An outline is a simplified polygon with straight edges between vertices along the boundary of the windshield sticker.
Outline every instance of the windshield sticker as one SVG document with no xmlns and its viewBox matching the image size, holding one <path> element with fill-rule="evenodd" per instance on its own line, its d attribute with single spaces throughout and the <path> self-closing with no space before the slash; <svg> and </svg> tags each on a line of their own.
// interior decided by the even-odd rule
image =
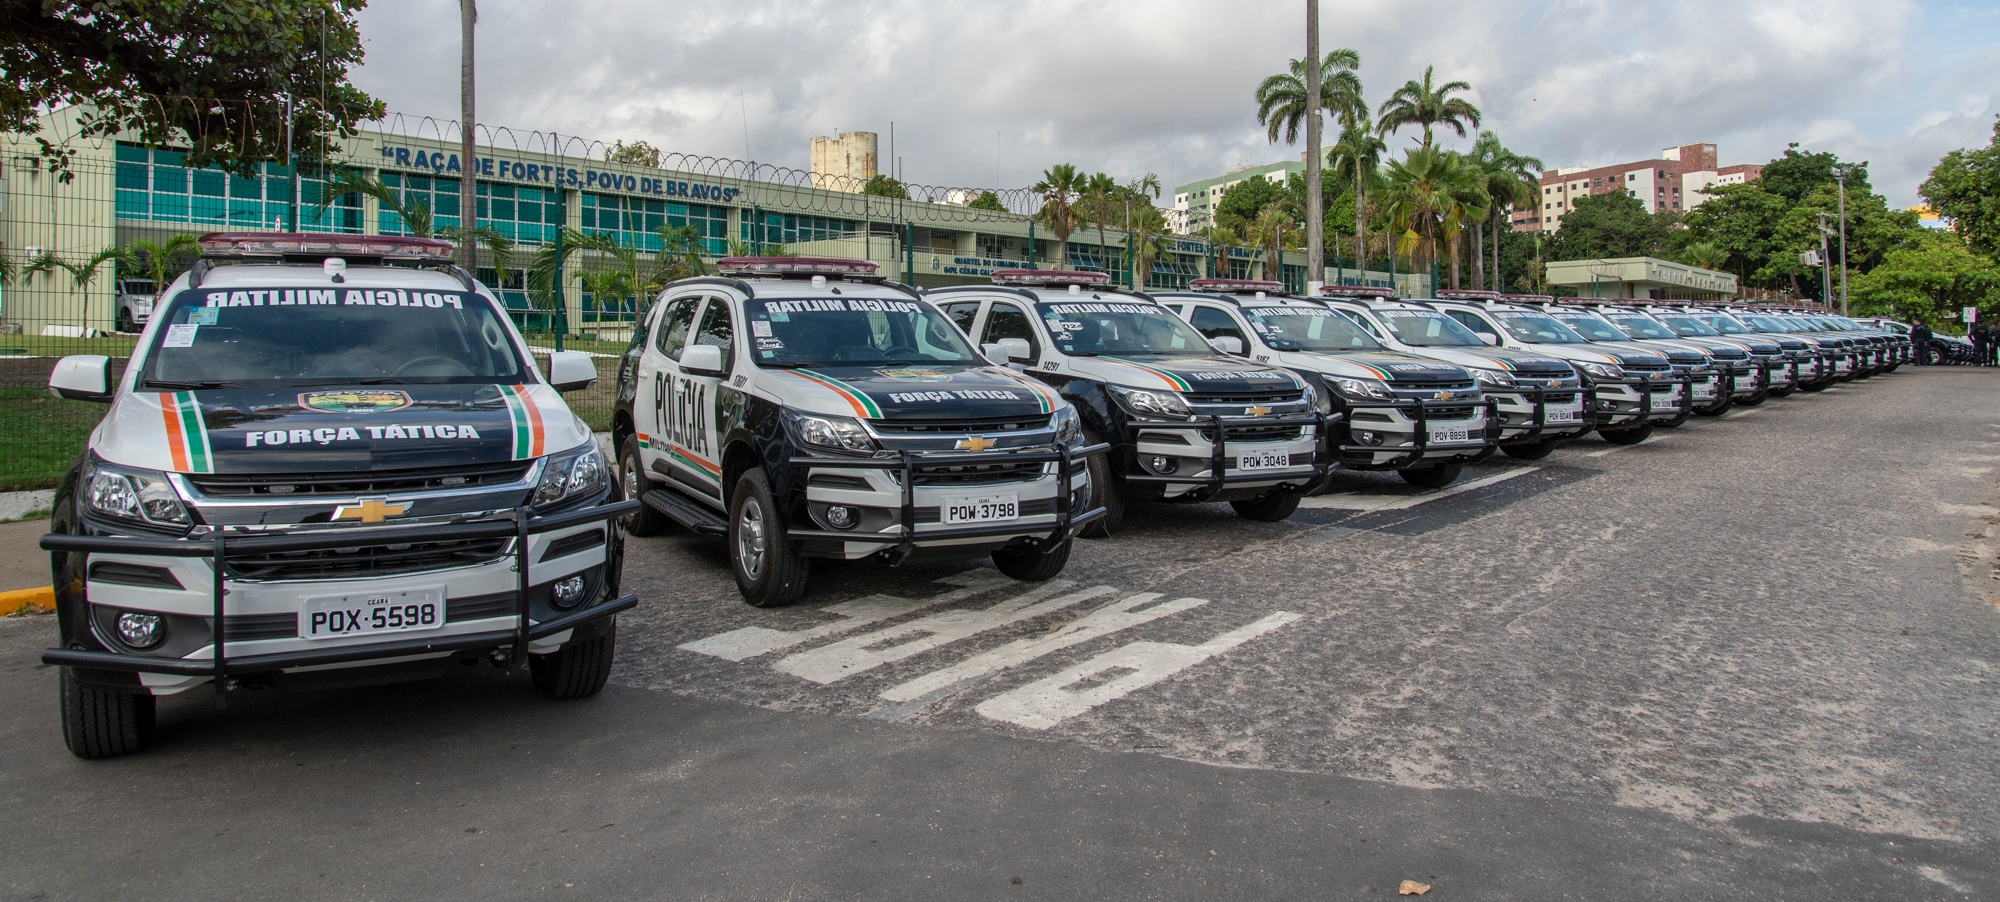
<svg viewBox="0 0 2000 902">
<path fill-rule="evenodd" d="M 751 322 L 752 332 L 754 337 L 765 338 L 771 337 L 773 335 L 769 322 L 764 320 L 754 320 Z"/>
<path fill-rule="evenodd" d="M 1157 313 L 1162 312 L 1161 308 L 1152 305 L 1121 303 L 1066 303 L 1062 304 L 1043 304 L 1045 311 L 1058 314 L 1075 313 Z"/>
<path fill-rule="evenodd" d="M 215 325 L 218 320 L 219 308 L 203 307 L 189 312 L 186 322 L 192 325 Z"/>
<path fill-rule="evenodd" d="M 1324 308 L 1303 305 L 1295 307 L 1258 307 L 1246 308 L 1246 312 L 1253 316 L 1315 316 L 1328 317 L 1336 315 L 1332 311 Z"/>
<path fill-rule="evenodd" d="M 767 352 L 766 356 L 770 356 L 768 352 L 776 350 L 782 350 L 785 346 L 782 340 L 774 338 L 755 338 L 755 344 L 757 349 Z"/>
<path fill-rule="evenodd" d="M 162 344 L 162 348 L 188 348 L 192 347 L 197 335 L 199 326 L 194 324 L 175 324 L 169 326 Z"/>
<path fill-rule="evenodd" d="M 892 403 L 933 402 L 944 402 L 956 400 L 1022 400 L 1022 395 L 1010 390 L 998 389 L 966 389 L 964 390 L 904 392 L 892 392 L 887 395 Z"/>
<path fill-rule="evenodd" d="M 765 301 L 764 308 L 774 321 L 788 321 L 779 318 L 778 314 L 788 314 L 792 312 L 885 312 L 905 313 L 921 311 L 922 307 L 917 302 L 880 299 L 812 299 L 805 300 Z"/>
<path fill-rule="evenodd" d="M 398 390 L 347 390 L 302 393 L 298 397 L 299 407 L 333 413 L 372 413 L 392 411 L 409 407 L 413 402 L 408 393 Z"/>
<path fill-rule="evenodd" d="M 935 369 L 918 367 L 904 367 L 902 368 L 874 370 L 877 374 L 886 378 L 905 381 L 930 382 L 947 382 L 952 380 L 952 375 Z"/>
</svg>

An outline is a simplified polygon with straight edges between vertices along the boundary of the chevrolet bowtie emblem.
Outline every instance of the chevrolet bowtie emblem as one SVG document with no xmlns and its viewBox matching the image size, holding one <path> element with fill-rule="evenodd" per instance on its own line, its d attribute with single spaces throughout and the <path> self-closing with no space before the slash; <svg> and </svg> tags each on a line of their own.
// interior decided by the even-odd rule
<svg viewBox="0 0 2000 902">
<path fill-rule="evenodd" d="M 410 503 L 387 504 L 385 499 L 369 498 L 360 500 L 357 504 L 337 506 L 332 519 L 336 521 L 347 520 L 359 520 L 364 523 L 370 524 L 383 522 L 386 518 L 400 516 L 410 508 Z"/>
<path fill-rule="evenodd" d="M 1457 395 L 1451 391 L 1441 391 L 1436 393 L 1435 400 L 1445 401 L 1454 399 Z"/>
<path fill-rule="evenodd" d="M 1249 407 L 1245 409 L 1245 414 L 1249 416 L 1261 416 L 1271 413 L 1271 408 L 1259 405 Z"/>
<path fill-rule="evenodd" d="M 976 452 L 980 452 L 994 447 L 997 443 L 982 436 L 972 436 L 955 443 L 955 449 Z"/>
</svg>

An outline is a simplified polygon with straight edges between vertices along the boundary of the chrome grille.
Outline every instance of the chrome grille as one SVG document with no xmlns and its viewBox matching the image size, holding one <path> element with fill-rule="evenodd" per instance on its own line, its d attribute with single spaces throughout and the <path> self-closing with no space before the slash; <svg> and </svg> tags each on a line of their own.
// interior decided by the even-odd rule
<svg viewBox="0 0 2000 902">
<path fill-rule="evenodd" d="M 203 474 L 187 476 L 188 481 L 203 494 L 214 497 L 261 497 L 284 498 L 320 495 L 352 495 L 500 486 L 522 481 L 533 461 L 509 461 L 499 463 L 423 469 L 346 473 L 272 474 Z"/>
<path fill-rule="evenodd" d="M 359 578 L 418 572 L 479 564 L 500 558 L 511 550 L 513 539 L 495 538 L 402 544 L 366 545 L 338 549 L 256 554 L 230 554 L 227 578 L 249 580 L 303 580 Z"/>
<path fill-rule="evenodd" d="M 1037 414 L 1024 416 L 936 419 L 884 419 L 870 420 L 869 424 L 878 433 L 885 435 L 924 435 L 1010 432 L 1043 429 L 1048 427 L 1053 414 Z"/>
</svg>

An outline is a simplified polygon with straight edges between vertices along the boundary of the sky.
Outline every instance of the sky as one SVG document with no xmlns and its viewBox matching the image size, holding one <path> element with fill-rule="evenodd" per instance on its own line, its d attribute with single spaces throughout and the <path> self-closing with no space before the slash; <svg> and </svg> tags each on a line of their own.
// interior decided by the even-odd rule
<svg viewBox="0 0 2000 902">
<path fill-rule="evenodd" d="M 1003 3 L 900 0 L 564 0 L 480 0 L 478 118 L 482 124 L 614 140 L 645 140 L 669 152 L 740 158 L 805 170 L 810 137 L 846 130 L 876 131 L 887 172 L 892 128 L 903 179 L 917 185 L 1022 188 L 1062 161 L 1125 179 L 1151 172 L 1170 188 L 1245 165 L 1299 158 L 1303 146 L 1272 145 L 1256 120 L 1254 87 L 1305 53 L 1304 0 L 1011 0 Z M 1918 203 L 1917 187 L 1942 154 L 1989 142 L 2000 103 L 2000 5 L 1933 0 L 1323 0 L 1321 45 L 1359 50 L 1366 97 L 1375 105 L 1432 66 L 1438 80 L 1466 80 L 1484 121 L 1510 149 L 1556 166 L 1592 166 L 1655 158 L 1664 147 L 1714 141 L 1723 165 L 1766 162 L 1792 143 L 1869 163 L 1873 184 L 1895 207 Z M 450 0 L 379 0 L 358 17 L 368 55 L 352 79 L 398 114 L 458 118 L 458 6 Z M 1413 146 L 1413 131 L 1389 138 L 1392 151 Z"/>
</svg>

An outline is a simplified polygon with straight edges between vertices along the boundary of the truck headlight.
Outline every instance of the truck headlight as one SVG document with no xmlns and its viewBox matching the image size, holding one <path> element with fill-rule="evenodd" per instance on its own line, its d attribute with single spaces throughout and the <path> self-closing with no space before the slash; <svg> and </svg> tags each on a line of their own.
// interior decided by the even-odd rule
<svg viewBox="0 0 2000 902">
<path fill-rule="evenodd" d="M 1472 369 L 1476 381 L 1482 386 L 1497 388 L 1512 388 L 1517 385 L 1517 381 L 1505 372 L 1496 370 Z"/>
<path fill-rule="evenodd" d="M 1127 388 L 1119 386 L 1109 386 L 1111 393 L 1128 409 L 1141 415 L 1183 418 L 1191 415 L 1191 409 L 1178 393 L 1167 391 L 1153 391 Z"/>
<path fill-rule="evenodd" d="M 1625 374 L 1621 366 L 1608 363 L 1582 362 L 1577 364 L 1586 373 L 1596 377 L 1608 379 L 1623 379 Z"/>
<path fill-rule="evenodd" d="M 793 414 L 792 418 L 795 432 L 801 442 L 814 447 L 841 452 L 872 454 L 880 447 L 863 426 L 853 418 L 828 415 Z"/>
<path fill-rule="evenodd" d="M 532 503 L 538 508 L 593 494 L 605 485 L 606 469 L 596 443 L 593 439 L 579 450 L 562 456 L 549 458 L 535 492 Z"/>
<path fill-rule="evenodd" d="M 1368 400 L 1391 401 L 1396 400 L 1396 396 L 1385 383 L 1377 380 L 1343 378 L 1331 380 L 1337 392 L 1349 400 L 1364 401 Z"/>
<path fill-rule="evenodd" d="M 185 528 L 191 523 L 188 513 L 164 473 L 116 466 L 93 460 L 88 474 L 84 496 L 89 510 L 98 515 L 130 521 Z"/>
<path fill-rule="evenodd" d="M 1054 439 L 1057 445 L 1068 445 L 1073 444 L 1081 440 L 1082 436 L 1080 421 L 1074 410 L 1070 408 L 1062 408 L 1055 411 L 1053 424 L 1055 435 Z"/>
</svg>

